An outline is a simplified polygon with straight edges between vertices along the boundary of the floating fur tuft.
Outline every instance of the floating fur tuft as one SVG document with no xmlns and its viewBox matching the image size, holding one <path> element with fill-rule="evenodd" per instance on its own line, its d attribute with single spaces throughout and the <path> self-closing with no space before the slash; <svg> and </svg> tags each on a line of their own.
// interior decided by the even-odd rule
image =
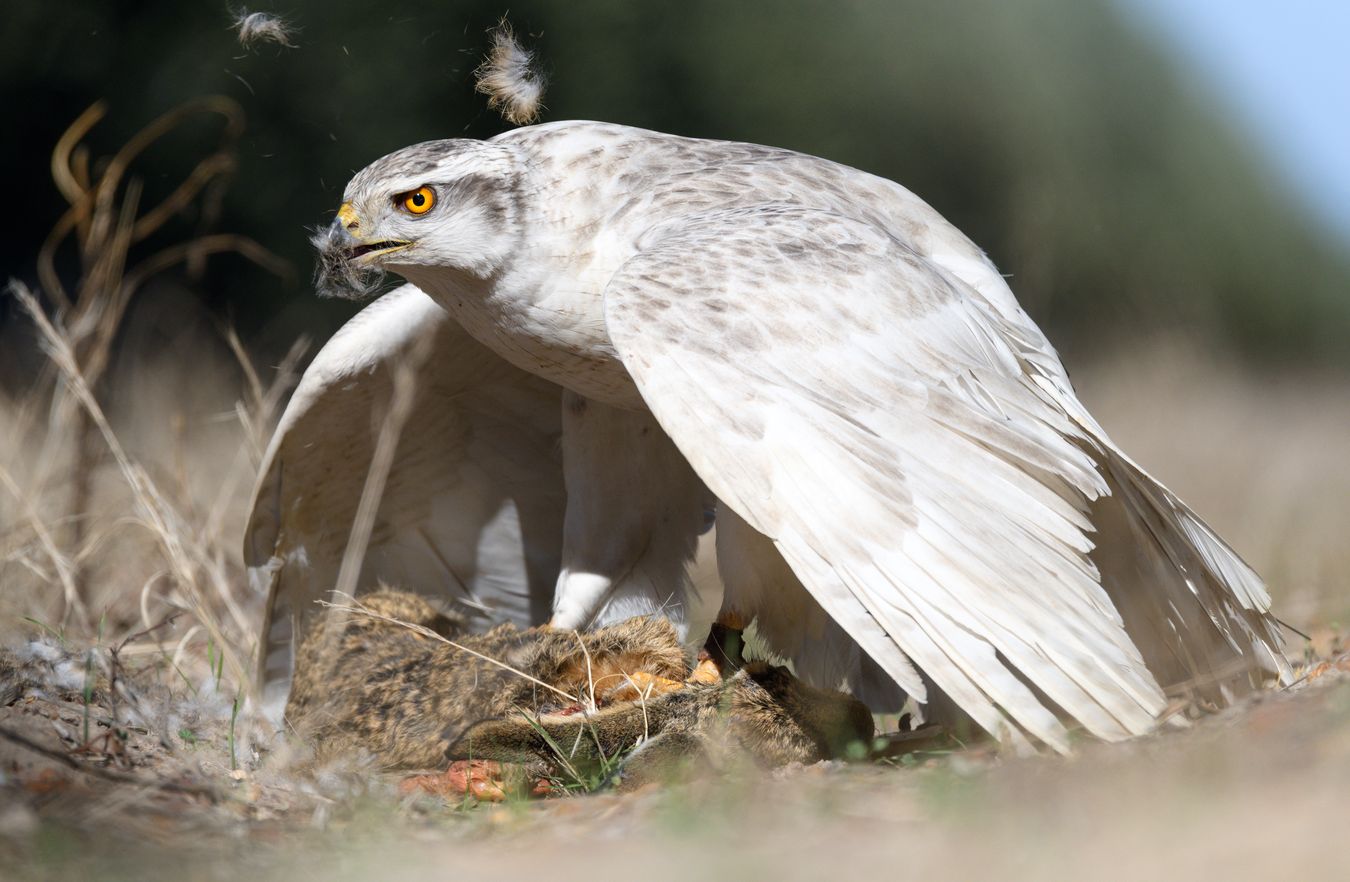
<svg viewBox="0 0 1350 882">
<path fill-rule="evenodd" d="M 476 90 L 488 97 L 488 106 L 499 111 L 508 122 L 519 125 L 536 122 L 543 107 L 542 101 L 547 82 L 546 78 L 536 67 L 536 57 L 533 51 L 525 49 L 518 41 L 509 23 L 504 19 L 490 31 L 494 44 L 486 59 L 475 72 Z"/>
<path fill-rule="evenodd" d="M 294 48 L 293 38 L 295 30 L 284 18 L 263 12 L 250 12 L 246 9 L 240 7 L 231 26 L 237 33 L 239 42 L 247 50 L 264 43 L 270 43 L 289 48 Z"/>
</svg>

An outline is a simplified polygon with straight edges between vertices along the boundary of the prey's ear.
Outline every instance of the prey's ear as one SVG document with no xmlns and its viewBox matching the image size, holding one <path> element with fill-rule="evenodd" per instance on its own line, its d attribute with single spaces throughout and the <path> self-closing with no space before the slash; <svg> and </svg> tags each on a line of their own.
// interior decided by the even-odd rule
<svg viewBox="0 0 1350 882">
<path fill-rule="evenodd" d="M 463 760 L 491 760 L 521 764 L 545 762 L 551 765 L 556 764 L 556 755 L 538 727 L 543 724 L 522 714 L 516 717 L 481 721 L 469 727 L 446 749 L 446 759 L 450 761 Z"/>
<path fill-rule="evenodd" d="M 493 760 L 531 767 L 553 777 L 573 773 L 587 777 L 603 770 L 602 756 L 611 760 L 638 743 L 645 731 L 640 707 L 630 706 L 587 718 L 581 715 L 551 715 L 540 718 L 521 716 L 512 719 L 483 721 L 472 726 L 446 752 L 447 760 Z M 609 779 L 595 782 L 603 786 L 613 785 L 621 792 L 634 790 L 648 784 L 663 784 L 710 772 L 715 768 L 703 739 L 686 731 L 651 732 L 651 737 L 625 758 Z"/>
<path fill-rule="evenodd" d="M 630 720 L 631 714 L 607 710 L 597 714 L 551 714 L 536 716 L 523 711 L 510 718 L 482 721 L 470 727 L 446 750 L 446 758 L 451 761 L 462 759 L 487 759 L 520 764 L 541 763 L 556 771 L 566 770 L 569 766 L 579 772 L 589 772 L 601 766 L 605 760 L 632 746 L 643 733 L 640 711 L 636 721 Z"/>
<path fill-rule="evenodd" d="M 447 760 L 486 759 L 515 763 L 541 762 L 557 770 L 573 769 L 588 774 L 638 744 L 646 736 L 655 736 L 660 729 L 664 718 L 659 701 L 649 703 L 645 711 L 639 703 L 623 703 L 589 714 L 548 714 L 536 716 L 522 711 L 509 718 L 483 721 L 472 726 L 456 739 L 446 751 Z"/>
</svg>

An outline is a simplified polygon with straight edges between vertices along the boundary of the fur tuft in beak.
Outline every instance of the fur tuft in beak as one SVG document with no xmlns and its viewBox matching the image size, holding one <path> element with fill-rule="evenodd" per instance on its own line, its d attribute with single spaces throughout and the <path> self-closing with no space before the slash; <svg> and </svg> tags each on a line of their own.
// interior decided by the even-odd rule
<svg viewBox="0 0 1350 882">
<path fill-rule="evenodd" d="M 321 296 L 355 300 L 369 299 L 379 293 L 385 274 L 379 266 L 367 261 L 359 261 L 361 243 L 346 229 L 343 217 L 338 217 L 329 226 L 317 229 L 310 240 L 317 252 L 315 279 L 316 290 Z"/>
</svg>

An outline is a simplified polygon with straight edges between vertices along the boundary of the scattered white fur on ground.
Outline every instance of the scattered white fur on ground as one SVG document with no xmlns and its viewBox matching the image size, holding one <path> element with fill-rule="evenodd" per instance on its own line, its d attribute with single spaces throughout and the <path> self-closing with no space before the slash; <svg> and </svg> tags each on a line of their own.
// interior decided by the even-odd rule
<svg viewBox="0 0 1350 882">
<path fill-rule="evenodd" d="M 39 679 L 43 685 L 67 692 L 77 692 L 83 689 L 89 675 L 88 671 L 89 663 L 82 656 L 44 638 L 39 638 L 20 646 L 14 654 L 21 663 L 33 665 L 33 670 L 42 672 Z"/>
<path fill-rule="evenodd" d="M 54 663 L 60 661 L 65 653 L 56 645 L 40 640 L 34 640 L 26 644 L 20 651 L 20 658 L 24 660 L 37 659 Z"/>
<path fill-rule="evenodd" d="M 543 107 L 542 100 L 547 81 L 545 76 L 537 69 L 535 53 L 521 46 L 508 22 L 504 19 L 490 32 L 493 42 L 493 46 L 486 59 L 475 72 L 477 91 L 488 96 L 488 106 L 499 111 L 506 120 L 514 124 L 523 125 L 536 121 Z"/>
<path fill-rule="evenodd" d="M 289 48 L 294 48 L 293 38 L 295 30 L 283 17 L 261 12 L 251 12 L 241 7 L 235 14 L 232 27 L 237 33 L 241 46 L 250 49 L 261 43 L 271 43 Z"/>
</svg>

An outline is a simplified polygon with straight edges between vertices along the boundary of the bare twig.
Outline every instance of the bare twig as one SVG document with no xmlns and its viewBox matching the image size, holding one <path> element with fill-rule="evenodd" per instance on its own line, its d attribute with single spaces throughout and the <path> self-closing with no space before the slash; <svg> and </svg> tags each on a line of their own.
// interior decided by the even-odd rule
<svg viewBox="0 0 1350 882">
<path fill-rule="evenodd" d="M 230 794 L 213 786 L 204 784 L 188 784 L 171 781 L 146 779 L 140 776 L 82 763 L 64 752 L 50 748 L 19 733 L 0 727 L 0 737 L 73 769 L 98 778 L 122 784 L 130 784 L 163 791 L 205 797 L 215 803 L 234 800 Z"/>
<path fill-rule="evenodd" d="M 142 718 L 147 718 L 139 701 L 120 675 L 122 668 L 120 655 L 131 641 L 148 635 L 171 624 L 180 615 L 179 611 L 170 614 L 157 624 L 134 633 L 126 637 L 115 646 L 109 648 L 108 692 L 110 705 L 109 711 L 115 725 L 120 725 L 117 700 L 120 686 L 128 701 Z M 172 743 L 166 738 L 161 738 L 161 742 L 166 749 L 173 751 Z"/>
</svg>

